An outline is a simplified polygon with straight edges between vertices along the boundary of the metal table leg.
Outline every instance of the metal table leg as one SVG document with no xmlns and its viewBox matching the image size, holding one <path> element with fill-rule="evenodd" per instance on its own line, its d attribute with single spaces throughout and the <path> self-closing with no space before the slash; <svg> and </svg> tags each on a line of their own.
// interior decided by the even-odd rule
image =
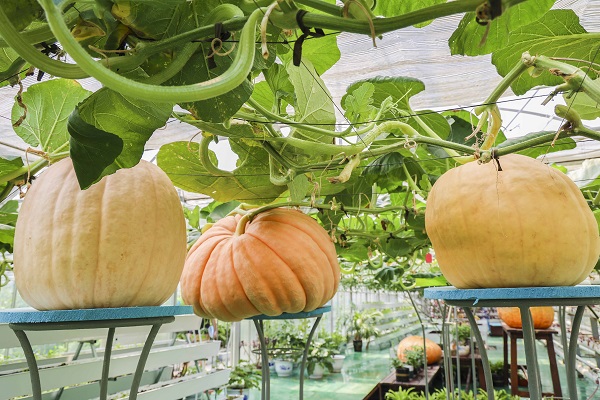
<svg viewBox="0 0 600 400">
<path fill-rule="evenodd" d="M 153 325 L 146 340 L 141 352 L 131 386 L 129 397 L 129 400 L 136 400 L 142 376 L 144 369 L 150 350 L 155 339 L 162 324 L 158 323 Z"/>
<path fill-rule="evenodd" d="M 579 330 L 583 317 L 585 306 L 578 306 L 572 322 L 570 339 L 569 342 L 567 357 L 566 361 L 567 378 L 570 400 L 578 400 L 577 386 L 576 383 L 577 378 L 576 373 L 576 359 L 578 343 L 577 343 Z"/>
<path fill-rule="evenodd" d="M 541 383 L 537 355 L 535 337 L 535 333 L 533 325 L 533 321 L 530 312 L 529 306 L 523 306 L 519 307 L 521 315 L 523 336 L 525 349 L 528 375 L 528 384 L 530 399 L 535 400 L 541 400 L 542 398 Z"/>
<path fill-rule="evenodd" d="M 307 340 L 303 354 L 303 358 L 302 360 L 300 373 L 299 392 L 299 400 L 303 400 L 304 373 L 305 368 L 309 349 L 312 338 L 321 319 L 322 319 L 322 314 L 316 318 L 316 319 L 310 332 Z"/>
<path fill-rule="evenodd" d="M 258 336 L 261 348 L 261 370 L 262 374 L 261 393 L 261 400 L 270 400 L 270 376 L 268 355 L 267 350 L 265 336 L 264 337 L 263 320 L 253 320 Z"/>
<path fill-rule="evenodd" d="M 492 376 L 489 362 L 484 342 L 473 314 L 470 308 L 466 307 L 465 306 L 464 310 L 467 317 L 471 326 L 471 330 L 479 347 L 483 371 L 484 369 L 484 374 L 488 399 L 494 399 L 494 392 Z"/>
<path fill-rule="evenodd" d="M 115 329 L 114 327 L 109 328 L 105 345 L 105 350 L 104 354 L 103 361 L 102 373 L 100 383 L 100 400 L 106 400 L 108 396 L 108 379 L 109 375 L 110 363 L 112 351 L 112 345 L 114 337 Z"/>
<path fill-rule="evenodd" d="M 33 400 L 42 400 L 42 395 L 40 379 L 37 363 L 31 344 L 26 334 L 23 330 L 12 328 L 19 341 L 24 352 L 25 357 L 28 365 L 31 382 L 32 390 L 33 395 L 32 396 Z"/>
</svg>

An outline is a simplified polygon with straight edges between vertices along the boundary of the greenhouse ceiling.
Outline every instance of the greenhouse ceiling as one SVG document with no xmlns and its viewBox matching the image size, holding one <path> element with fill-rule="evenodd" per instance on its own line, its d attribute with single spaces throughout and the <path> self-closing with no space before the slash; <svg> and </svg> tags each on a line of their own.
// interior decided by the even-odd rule
<svg viewBox="0 0 600 400">
<path fill-rule="evenodd" d="M 449 46 L 449 40 L 463 17 L 462 13 L 436 19 L 430 24 L 420 28 L 410 27 L 389 32 L 374 40 L 367 35 L 344 33 L 335 36 L 341 55 L 339 61 L 321 76 L 325 86 L 316 89 L 328 91 L 335 104 L 335 114 L 338 131 L 349 127 L 349 120 L 344 116 L 343 103 L 347 88 L 354 82 L 375 77 L 405 77 L 417 79 L 424 83 L 425 90 L 411 98 L 410 103 L 413 110 L 453 110 L 464 109 L 472 112 L 476 106 L 485 101 L 492 89 L 501 82 L 502 78 L 497 72 L 489 54 L 475 57 L 452 55 Z M 546 130 L 557 130 L 565 121 L 554 114 L 554 105 L 565 102 L 559 94 L 545 105 L 541 104 L 552 90 L 548 88 L 535 88 L 516 98 L 509 89 L 497 103 L 502 115 L 502 128 L 507 138 L 518 137 L 531 132 Z M 0 87 L 0 156 L 21 156 L 30 162 L 38 157 L 35 152 L 24 155 L 23 150 L 29 146 L 14 132 L 12 125 L 21 114 L 21 110 L 15 103 L 15 97 L 19 90 L 19 85 Z M 145 144 L 146 158 L 153 158 L 161 146 L 177 141 L 200 141 L 198 127 L 183 123 L 171 117 L 164 126 L 156 130 Z M 553 9 L 571 9 L 579 16 L 581 25 L 589 32 L 600 32 L 600 0 L 573 1 L 559 0 L 554 4 Z M 577 148 L 548 155 L 549 159 L 558 161 L 566 165 L 577 165 L 586 159 L 597 157 L 597 143 L 588 139 L 577 139 Z M 226 156 L 218 157 L 218 167 L 227 170 L 234 169 L 237 157 L 223 140 L 218 143 L 211 143 L 210 148 Z M 23 78 L 22 83 L 25 91 L 38 80 L 47 81 L 52 76 L 36 74 Z M 83 79 L 79 81 L 87 90 L 96 91 L 103 85 L 93 79 Z M 589 128 L 599 130 L 600 121 L 585 121 Z M 61 93 L 54 93 L 57 104 L 61 101 Z M 263 80 L 264 76 L 256 76 L 255 83 Z M 494 41 L 493 34 L 486 39 Z"/>
</svg>

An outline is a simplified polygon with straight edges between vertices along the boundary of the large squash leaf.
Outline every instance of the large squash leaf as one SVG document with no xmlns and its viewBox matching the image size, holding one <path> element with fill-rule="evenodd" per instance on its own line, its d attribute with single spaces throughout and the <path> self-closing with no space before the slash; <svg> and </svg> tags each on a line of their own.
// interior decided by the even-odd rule
<svg viewBox="0 0 600 400">
<path fill-rule="evenodd" d="M 238 141 L 230 141 L 231 148 L 239 157 L 237 167 L 231 174 L 225 173 L 221 176 L 212 175 L 205 169 L 198 157 L 199 145 L 195 143 L 181 142 L 174 142 L 161 147 L 157 157 L 157 163 L 167 174 L 176 186 L 188 191 L 205 194 L 216 200 L 224 202 L 235 200 L 256 204 L 270 203 L 288 188 L 284 186 L 275 186 L 270 182 L 268 153 L 252 142 Z"/>
<path fill-rule="evenodd" d="M 61 79 L 54 79 L 30 86 L 22 95 L 22 101 L 27 108 L 26 115 L 19 126 L 13 126 L 14 132 L 32 147 L 38 147 L 45 152 L 52 153 L 58 149 L 65 151 L 69 149 L 65 147 L 69 140 L 67 129 L 67 118 L 79 103 L 89 96 L 91 92 L 83 89 L 79 83 L 73 80 Z M 13 123 L 19 120 L 25 113 L 24 109 L 16 101 L 13 106 L 11 115 Z"/>
<path fill-rule="evenodd" d="M 421 92 L 425 89 L 424 83 L 418 79 L 406 77 L 376 77 L 354 82 L 348 87 L 346 93 L 342 98 L 341 103 L 346 104 L 346 97 L 352 94 L 366 82 L 371 83 L 374 87 L 374 91 L 372 96 L 373 100 L 372 105 L 376 107 L 381 107 L 381 103 L 390 96 L 394 102 L 397 102 L 396 106 L 400 109 L 410 110 L 409 101 L 411 97 Z M 394 115 L 389 114 L 388 117 L 394 117 Z"/>
<path fill-rule="evenodd" d="M 593 60 L 598 48 L 597 35 L 584 35 L 585 29 L 580 25 L 578 16 L 571 10 L 551 10 L 536 22 L 520 28 L 511 33 L 506 46 L 493 52 L 492 61 L 496 67 L 499 74 L 505 76 L 519 61 L 524 52 L 552 57 L 572 58 L 589 62 Z M 540 77 L 534 78 L 527 74 L 522 74 L 511 86 L 514 93 L 518 95 L 524 94 L 528 90 L 537 85 L 544 85 L 553 86 L 561 83 L 562 79 L 552 75 L 545 71 Z"/>
<path fill-rule="evenodd" d="M 552 6 L 556 0 L 538 0 L 536 1 L 527 1 L 511 7 L 502 15 L 491 22 L 489 27 L 480 25 L 476 20 L 475 13 L 466 13 L 459 25 L 449 39 L 449 45 L 452 55 L 456 54 L 474 56 L 490 53 L 505 46 L 508 42 L 509 37 L 516 29 L 534 22 L 541 18 Z M 486 33 L 486 29 L 488 31 L 486 40 L 482 41 Z"/>
<path fill-rule="evenodd" d="M 80 185 L 85 188 L 99 180 L 104 176 L 113 173 L 120 168 L 127 168 L 135 166 L 139 161 L 143 153 L 145 144 L 156 129 L 164 126 L 172 111 L 172 104 L 154 102 L 128 98 L 107 88 L 102 88 L 82 102 L 69 121 L 69 131 L 71 135 L 71 145 L 76 147 L 76 151 L 71 154 Z"/>
<path fill-rule="evenodd" d="M 576 111 L 581 119 L 588 120 L 593 120 L 600 117 L 600 106 L 598 102 L 590 98 L 586 93 L 582 92 L 578 92 L 573 96 L 569 97 L 565 94 L 563 96 L 568 106 L 572 109 Z"/>
</svg>

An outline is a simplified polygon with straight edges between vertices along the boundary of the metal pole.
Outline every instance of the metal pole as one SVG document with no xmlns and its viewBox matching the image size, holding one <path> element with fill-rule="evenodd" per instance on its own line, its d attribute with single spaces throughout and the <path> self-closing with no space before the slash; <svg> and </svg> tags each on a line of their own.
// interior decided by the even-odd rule
<svg viewBox="0 0 600 400">
<path fill-rule="evenodd" d="M 231 328 L 231 332 L 232 354 L 232 364 L 234 367 L 237 366 L 240 360 L 240 346 L 241 330 L 241 326 L 240 322 L 233 322 Z"/>
<path fill-rule="evenodd" d="M 24 352 L 25 357 L 28 365 L 30 375 L 32 390 L 32 396 L 33 400 L 42 400 L 41 385 L 39 373 L 36 359 L 29 340 L 26 334 L 23 330 L 13 328 L 13 330 L 19 341 Z M 8 326 L 12 328 L 12 323 Z"/>
<path fill-rule="evenodd" d="M 576 379 L 576 360 L 578 344 L 578 335 L 585 308 L 585 306 L 578 306 L 574 317 L 572 323 L 569 347 L 567 353 L 567 361 L 566 366 L 568 387 L 570 398 L 570 400 L 577 400 L 578 398 Z"/>
<path fill-rule="evenodd" d="M 300 374 L 299 391 L 299 400 L 303 400 L 304 373 L 305 368 L 309 349 L 312 338 L 321 319 L 322 319 L 322 314 L 316 318 L 316 319 L 310 332 L 306 343 L 301 364 Z"/>
<path fill-rule="evenodd" d="M 525 349 L 528 375 L 528 384 L 530 399 L 535 400 L 541 400 L 542 398 L 541 383 L 537 355 L 535 337 L 535 331 L 533 325 L 533 321 L 530 312 L 529 306 L 521 306 L 519 307 L 521 315 L 523 336 Z"/>
<path fill-rule="evenodd" d="M 469 308 L 465 306 L 464 310 L 469 322 L 472 329 L 471 330 L 480 349 L 480 355 L 486 384 L 486 388 L 488 399 L 494 399 L 494 391 L 491 371 L 486 349 L 485 350 L 485 345 L 482 337 L 473 314 Z M 473 376 L 473 382 L 475 379 Z"/>
</svg>

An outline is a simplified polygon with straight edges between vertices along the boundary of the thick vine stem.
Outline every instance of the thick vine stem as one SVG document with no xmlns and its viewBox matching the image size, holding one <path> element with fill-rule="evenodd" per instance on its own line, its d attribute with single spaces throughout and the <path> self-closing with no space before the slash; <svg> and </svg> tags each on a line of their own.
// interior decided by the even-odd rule
<svg viewBox="0 0 600 400">
<path fill-rule="evenodd" d="M 71 79 L 81 79 L 90 76 L 76 64 L 71 64 L 52 59 L 43 54 L 25 39 L 14 27 L 4 11 L 4 6 L 0 6 L 0 35 L 8 45 L 30 64 L 47 73 L 56 76 Z M 67 31 L 69 30 L 58 9 L 57 17 L 64 26 Z M 57 7 L 52 4 L 53 9 Z"/>
<path fill-rule="evenodd" d="M 483 0 L 457 0 L 455 1 L 438 4 L 398 16 L 386 18 L 378 18 L 372 21 L 377 36 L 389 32 L 450 15 L 474 11 L 485 1 Z M 350 19 L 313 13 L 308 13 L 303 17 L 302 21 L 306 27 L 315 27 L 325 29 L 338 30 L 347 32 L 365 34 L 370 36 L 372 33 L 369 21 Z M 273 16 L 273 23 L 283 29 L 294 29 L 298 28 L 297 23 L 286 15 L 276 12 Z M 528 0 L 503 0 L 503 9 Z"/>
<path fill-rule="evenodd" d="M 251 221 L 250 216 L 250 212 L 246 214 L 243 214 L 239 221 L 238 222 L 234 236 L 239 236 L 245 233 L 246 225 Z"/>
<path fill-rule="evenodd" d="M 173 103 L 184 102 L 191 102 L 210 99 L 234 89 L 245 81 L 253 66 L 255 48 L 254 43 L 256 28 L 258 22 L 262 16 L 263 10 L 259 9 L 253 12 L 248 19 L 241 33 L 236 54 L 231 65 L 222 75 L 204 82 L 190 85 L 178 86 L 158 86 L 134 81 L 118 74 L 96 63 L 79 44 L 70 33 L 62 18 L 60 10 L 55 6 L 52 0 L 39 0 L 45 12 L 49 24 L 58 41 L 80 67 L 87 73 L 95 78 L 107 87 L 120 93 L 125 93 L 130 97 L 144 99 L 152 99 L 157 102 Z"/>
<path fill-rule="evenodd" d="M 214 136 L 209 134 L 203 134 L 203 136 L 200 143 L 199 156 L 202 166 L 206 169 L 208 173 L 216 177 L 229 177 L 233 176 L 233 172 L 222 170 L 215 166 L 210 159 L 209 145 L 212 141 Z"/>
<path fill-rule="evenodd" d="M 47 24 L 31 29 L 19 32 L 21 37 L 29 44 L 38 44 L 42 42 L 50 42 L 54 41 L 54 36 L 51 30 Z M 79 14 L 87 8 L 85 6 L 77 9 L 72 8 L 65 12 L 63 16 L 65 23 L 69 26 L 73 26 L 79 18 Z M 8 43 L 4 39 L 0 38 L 0 48 L 9 47 Z"/>
<path fill-rule="evenodd" d="M 562 91 L 567 91 L 574 93 L 581 91 L 585 93 L 597 103 L 600 103 L 600 82 L 591 78 L 582 70 L 570 64 L 541 55 L 532 56 L 526 51 L 522 56 L 522 61 L 525 66 L 548 70 L 552 74 L 560 77 L 566 82 L 559 86 L 550 96 L 550 98 Z"/>
</svg>

